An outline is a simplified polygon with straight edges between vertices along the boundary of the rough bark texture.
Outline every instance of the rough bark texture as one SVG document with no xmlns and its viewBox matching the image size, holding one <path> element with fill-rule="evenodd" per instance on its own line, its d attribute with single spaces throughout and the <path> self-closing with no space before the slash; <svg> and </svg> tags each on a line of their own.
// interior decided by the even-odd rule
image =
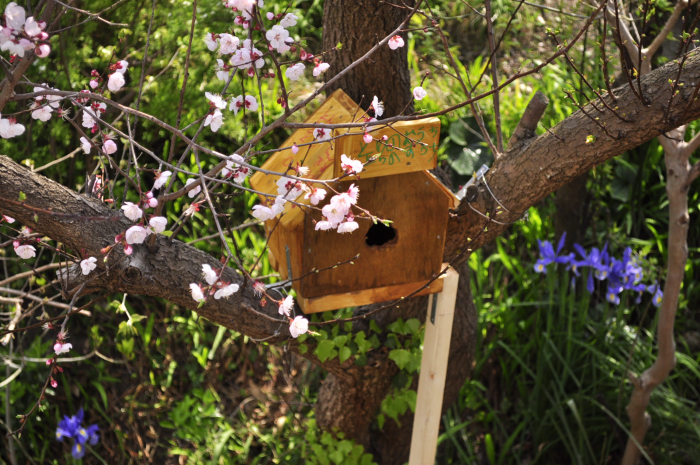
<svg viewBox="0 0 700 465">
<path fill-rule="evenodd" d="M 552 130 L 498 159 L 487 176 L 489 187 L 508 211 L 498 217 L 499 222 L 515 221 L 527 208 L 596 165 L 675 127 L 698 118 L 700 114 L 700 103 L 696 100 L 688 104 L 695 86 L 700 80 L 700 54 L 694 52 L 688 59 L 680 79 L 684 84 L 665 117 L 670 98 L 668 80 L 678 78 L 678 64 L 671 63 L 642 77 L 642 83 L 649 106 L 643 106 L 627 87 L 617 90 L 618 104 L 628 121 L 621 121 L 610 113 L 599 113 L 589 105 L 585 110 L 596 117 L 615 138 L 608 137 L 593 120 L 578 111 Z M 227 301 L 212 301 L 198 309 L 187 288 L 199 278 L 202 263 L 216 264 L 214 259 L 178 241 L 169 243 L 162 236 L 151 249 L 136 245 L 134 254 L 128 257 L 117 251 L 112 253 L 107 263 L 109 271 L 90 282 L 90 289 L 161 297 L 199 313 L 214 322 L 255 338 L 269 338 L 270 343 L 288 338 L 287 324 L 276 317 L 276 309 L 260 307 L 253 295 L 250 283 L 243 285 L 242 278 L 233 270 L 225 270 L 224 279 L 242 284 L 242 289 Z M 17 201 L 20 191 L 25 192 L 28 206 L 74 216 L 70 218 L 30 209 L 0 200 L 0 213 L 15 217 L 19 222 L 85 255 L 99 256 L 100 249 L 113 243 L 114 236 L 124 231 L 131 223 L 102 203 L 82 196 L 15 163 L 7 157 L 0 157 L 0 198 Z M 324 366 L 332 373 L 321 396 L 340 391 L 332 386 L 351 383 L 356 390 L 329 404 L 337 414 L 341 405 L 357 408 L 368 399 L 376 402 L 388 387 L 394 366 L 381 351 L 377 351 L 367 368 L 360 373 L 358 368 L 329 363 Z M 463 263 L 469 249 L 476 249 L 502 233 L 508 225 L 491 222 L 475 213 L 465 201 L 449 221 L 445 259 Z M 423 298 L 382 316 L 388 322 L 399 316 L 423 315 L 426 303 Z M 482 185 L 477 200 L 470 205 L 483 212 L 492 212 L 496 204 Z M 367 426 L 366 417 L 376 413 L 375 404 L 367 404 L 362 410 L 345 411 L 345 415 L 356 414 Z M 369 433 L 359 421 L 349 435 L 367 441 Z M 463 318 L 455 320 L 455 331 L 469 332 L 469 323 L 459 323 Z M 87 221 L 79 216 L 107 216 L 110 221 Z M 329 418 L 334 412 L 320 409 L 319 418 Z M 597 137 L 594 143 L 585 143 L 589 134 Z M 455 339 L 455 348 L 462 344 L 459 337 Z M 342 400 L 355 395 L 354 402 Z M 80 283 L 72 282 L 69 287 L 74 288 Z M 100 263 L 99 271 L 105 271 L 104 265 Z"/>
<path fill-rule="evenodd" d="M 382 39 L 396 29 L 407 16 L 410 10 L 392 6 L 388 3 L 378 0 L 325 0 L 324 8 L 323 50 L 331 50 L 340 42 L 343 48 L 329 54 L 327 60 L 330 66 L 325 79 L 331 79 L 338 71 L 342 70 L 362 56 Z M 407 46 L 394 50 L 386 46 L 377 51 L 370 59 L 359 65 L 336 82 L 328 89 L 328 95 L 341 87 L 355 102 L 362 102 L 362 107 L 367 108 L 375 95 L 385 102 L 385 115 L 395 116 L 403 112 L 409 115 L 413 110 L 412 104 L 405 108 L 411 102 L 410 79 L 407 57 Z M 415 0 L 407 0 L 399 4 L 411 7 L 415 5 Z M 406 43 L 408 35 L 402 34 Z"/>
<path fill-rule="evenodd" d="M 555 233 L 557 240 L 565 233 L 567 234 L 565 244 L 565 250 L 572 250 L 573 243 L 580 243 L 585 232 L 583 221 L 587 191 L 585 186 L 589 175 L 585 174 L 576 178 L 556 191 L 555 200 L 556 213 L 554 219 Z"/>
</svg>

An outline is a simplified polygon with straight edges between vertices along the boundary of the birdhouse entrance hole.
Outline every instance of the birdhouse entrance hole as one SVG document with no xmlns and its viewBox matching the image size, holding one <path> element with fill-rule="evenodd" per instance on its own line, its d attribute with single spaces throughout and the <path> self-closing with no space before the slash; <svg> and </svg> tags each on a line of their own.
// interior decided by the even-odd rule
<svg viewBox="0 0 700 465">
<path fill-rule="evenodd" d="M 365 241 L 368 246 L 375 246 L 379 247 L 388 243 L 396 238 L 396 230 L 391 225 L 387 226 L 378 222 L 370 227 L 366 235 Z"/>
</svg>

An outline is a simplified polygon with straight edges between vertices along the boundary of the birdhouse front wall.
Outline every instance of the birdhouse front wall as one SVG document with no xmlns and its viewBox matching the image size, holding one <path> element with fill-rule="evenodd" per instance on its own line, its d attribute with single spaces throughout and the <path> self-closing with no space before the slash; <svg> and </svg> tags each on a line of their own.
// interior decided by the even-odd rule
<svg viewBox="0 0 700 465">
<path fill-rule="evenodd" d="M 303 242 L 301 249 L 302 273 L 303 278 L 297 289 L 306 300 L 321 296 L 426 281 L 440 271 L 450 204 L 450 200 L 435 183 L 430 174 L 420 171 L 411 173 L 355 181 L 361 191 L 358 205 L 380 218 L 391 220 L 395 237 L 379 245 L 368 245 L 368 239 L 372 239 L 370 230 L 374 225 L 370 220 L 358 219 L 359 229 L 349 234 L 340 234 L 335 231 L 316 231 L 314 221 L 321 219 L 320 212 L 314 211 L 307 216 L 302 230 Z M 340 190 L 347 190 L 351 182 L 341 183 Z M 353 260 L 353 264 L 338 264 L 349 260 L 358 254 L 358 258 Z M 379 225 L 380 236 L 386 234 Z"/>
</svg>

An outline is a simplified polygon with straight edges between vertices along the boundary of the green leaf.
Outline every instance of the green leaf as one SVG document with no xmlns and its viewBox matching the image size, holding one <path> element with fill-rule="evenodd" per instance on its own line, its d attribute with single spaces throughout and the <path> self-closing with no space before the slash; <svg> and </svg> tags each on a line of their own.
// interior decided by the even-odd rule
<svg viewBox="0 0 700 465">
<path fill-rule="evenodd" d="M 314 353 L 319 359 L 322 363 L 334 357 L 339 353 L 334 349 L 335 345 L 333 341 L 329 340 L 325 340 L 320 342 L 314 352 Z"/>
<path fill-rule="evenodd" d="M 345 347 L 340 348 L 339 356 L 339 360 L 341 364 L 345 362 L 347 360 L 352 356 L 352 351 L 349 347 L 345 346 Z"/>
<path fill-rule="evenodd" d="M 411 360 L 411 354 L 408 350 L 402 349 L 396 349 L 389 352 L 389 358 L 395 362 L 399 369 L 403 369 Z"/>
<path fill-rule="evenodd" d="M 24 192 L 20 191 L 19 194 L 19 200 L 20 202 L 24 202 L 26 199 L 26 194 Z"/>
</svg>

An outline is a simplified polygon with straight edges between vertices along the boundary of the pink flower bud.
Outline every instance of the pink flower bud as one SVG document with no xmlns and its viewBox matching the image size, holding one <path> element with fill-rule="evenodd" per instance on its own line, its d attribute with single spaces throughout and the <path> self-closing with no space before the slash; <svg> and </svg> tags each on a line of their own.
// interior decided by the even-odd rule
<svg viewBox="0 0 700 465">
<path fill-rule="evenodd" d="M 50 46 L 46 44 L 42 44 L 37 47 L 36 46 L 35 53 L 38 57 L 43 58 L 47 57 L 50 53 L 51 52 L 51 48 Z"/>
<path fill-rule="evenodd" d="M 97 80 L 94 79 L 89 82 L 89 85 L 92 89 L 96 89 L 98 87 L 98 83 Z"/>
<path fill-rule="evenodd" d="M 124 247 L 124 253 L 127 255 L 131 255 L 133 252 L 133 248 L 131 245 L 127 244 L 125 244 Z"/>
<path fill-rule="evenodd" d="M 267 12 L 266 16 L 268 20 L 273 20 L 275 16 L 272 12 Z"/>
<path fill-rule="evenodd" d="M 297 154 L 299 150 L 298 146 L 294 143 L 291 149 L 292 153 L 296 155 Z"/>
<path fill-rule="evenodd" d="M 51 380 L 51 386 L 54 388 L 56 388 L 58 385 L 57 381 L 52 377 Z"/>
<path fill-rule="evenodd" d="M 149 207 L 154 208 L 158 206 L 158 200 L 155 198 L 150 198 L 149 197 L 148 202 Z"/>
<path fill-rule="evenodd" d="M 363 137 L 363 141 L 367 144 L 369 144 L 373 140 L 372 136 L 368 133 L 365 133 Z"/>
<path fill-rule="evenodd" d="M 386 141 L 388 140 L 388 136 L 387 135 L 383 135 L 381 139 L 383 140 L 381 141 Z"/>
</svg>

